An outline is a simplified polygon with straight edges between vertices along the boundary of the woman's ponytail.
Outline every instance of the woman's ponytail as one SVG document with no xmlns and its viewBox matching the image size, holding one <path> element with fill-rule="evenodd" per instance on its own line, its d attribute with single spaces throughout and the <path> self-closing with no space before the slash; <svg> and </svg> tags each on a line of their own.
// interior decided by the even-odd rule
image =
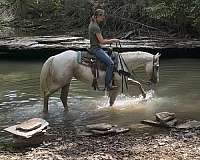
<svg viewBox="0 0 200 160">
<path fill-rule="evenodd" d="M 96 20 L 95 16 L 93 15 L 90 20 L 93 22 L 97 21 Z"/>
</svg>

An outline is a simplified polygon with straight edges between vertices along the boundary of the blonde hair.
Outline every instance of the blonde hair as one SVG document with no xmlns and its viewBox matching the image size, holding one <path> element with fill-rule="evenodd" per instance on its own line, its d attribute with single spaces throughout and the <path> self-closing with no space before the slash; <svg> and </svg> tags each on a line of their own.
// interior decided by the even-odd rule
<svg viewBox="0 0 200 160">
<path fill-rule="evenodd" d="M 96 9 L 94 13 L 94 16 L 103 15 L 105 14 L 105 11 L 102 9 Z"/>
<path fill-rule="evenodd" d="M 94 21 L 92 22 L 96 21 L 96 17 L 101 15 L 105 15 L 105 11 L 102 9 L 96 9 L 94 12 L 93 16 L 91 17 L 91 21 Z"/>
</svg>

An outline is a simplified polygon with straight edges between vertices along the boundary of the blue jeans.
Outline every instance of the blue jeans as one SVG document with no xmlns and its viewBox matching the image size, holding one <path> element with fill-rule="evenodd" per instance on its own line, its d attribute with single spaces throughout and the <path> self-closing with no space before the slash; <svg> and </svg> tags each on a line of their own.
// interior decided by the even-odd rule
<svg viewBox="0 0 200 160">
<path fill-rule="evenodd" d="M 114 63 L 112 59 L 107 55 L 103 49 L 99 48 L 94 48 L 92 49 L 91 50 L 92 54 L 96 56 L 96 58 L 102 62 L 106 65 L 106 72 L 105 83 L 105 87 L 108 88 L 112 87 L 112 83 L 113 73 Z"/>
</svg>

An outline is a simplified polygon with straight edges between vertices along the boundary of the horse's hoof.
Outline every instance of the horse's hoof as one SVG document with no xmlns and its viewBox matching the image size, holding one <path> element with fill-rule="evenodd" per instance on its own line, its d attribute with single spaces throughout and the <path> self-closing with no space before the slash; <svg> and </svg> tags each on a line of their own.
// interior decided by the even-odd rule
<svg viewBox="0 0 200 160">
<path fill-rule="evenodd" d="M 64 107 L 64 112 L 69 112 L 69 111 L 68 107 Z"/>
<path fill-rule="evenodd" d="M 146 93 L 145 93 L 141 95 L 144 97 L 142 98 L 146 98 Z"/>
<path fill-rule="evenodd" d="M 43 112 L 45 114 L 49 113 L 48 112 L 48 110 L 44 109 Z"/>
<path fill-rule="evenodd" d="M 43 117 L 46 117 L 48 115 L 48 111 L 43 111 L 42 114 Z"/>
</svg>

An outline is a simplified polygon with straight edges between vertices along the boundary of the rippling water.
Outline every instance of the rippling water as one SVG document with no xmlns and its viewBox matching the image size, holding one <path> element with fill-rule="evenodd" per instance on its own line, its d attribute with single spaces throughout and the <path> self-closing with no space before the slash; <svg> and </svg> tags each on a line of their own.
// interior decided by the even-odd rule
<svg viewBox="0 0 200 160">
<path fill-rule="evenodd" d="M 156 92 L 156 96 L 154 96 L 154 92 L 150 90 L 147 93 L 147 98 L 143 100 L 137 89 L 131 87 L 129 93 L 133 96 L 124 95 L 120 95 L 113 107 L 108 107 L 108 100 L 103 92 L 96 92 L 91 88 L 80 82 L 73 79 L 69 95 L 69 113 L 65 113 L 61 102 L 59 98 L 59 92 L 54 94 L 50 99 L 49 106 L 49 112 L 48 116 L 43 117 L 42 113 L 42 104 L 39 91 L 39 76 L 42 65 L 42 62 L 30 62 L 0 61 L 0 127 L 1 131 L 0 136 L 0 141 L 4 141 L 7 135 L 1 130 L 7 127 L 34 117 L 42 117 L 48 121 L 49 121 L 51 126 L 57 125 L 63 127 L 76 127 L 83 126 L 87 124 L 104 122 L 116 124 L 120 126 L 129 126 L 140 123 L 141 120 L 146 119 L 152 119 L 155 113 L 163 111 L 175 112 L 178 118 L 183 119 L 193 119 L 200 120 L 199 113 L 200 115 L 200 101 L 199 97 L 200 91 L 200 63 L 199 59 L 170 59 L 162 60 L 160 66 L 160 82 Z M 138 71 L 139 76 L 141 71 Z"/>
</svg>

